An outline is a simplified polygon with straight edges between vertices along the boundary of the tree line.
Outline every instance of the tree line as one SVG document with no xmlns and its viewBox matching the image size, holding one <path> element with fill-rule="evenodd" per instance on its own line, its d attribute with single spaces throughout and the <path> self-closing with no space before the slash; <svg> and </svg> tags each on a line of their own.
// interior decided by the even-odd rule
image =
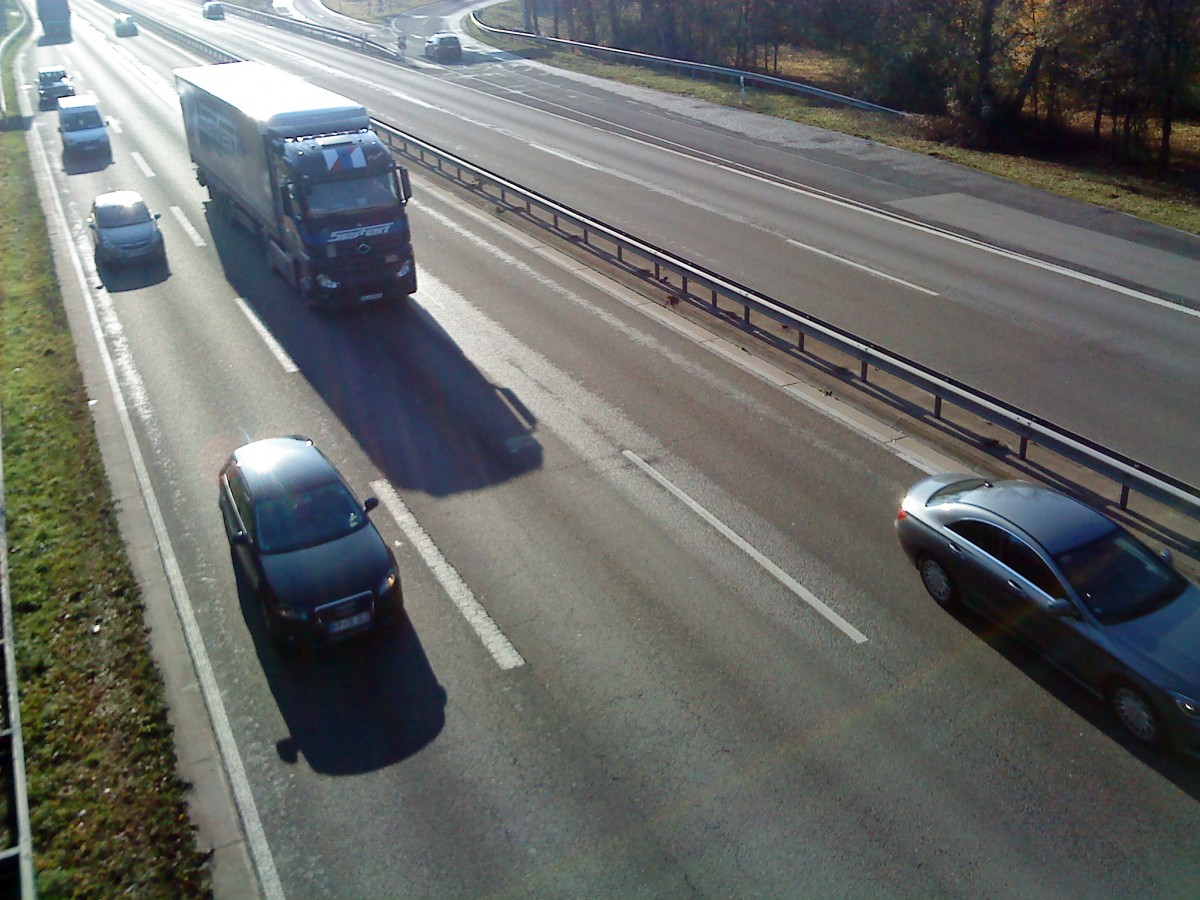
<svg viewBox="0 0 1200 900">
<path fill-rule="evenodd" d="M 1200 0 L 523 0 L 526 29 L 589 43 L 779 75 L 781 59 L 789 48 L 815 47 L 850 57 L 862 70 L 861 96 L 888 106 L 952 119 L 968 125 L 974 138 L 991 146 L 1065 134 L 1083 124 L 1097 141 L 1103 137 L 1117 160 L 1129 162 L 1152 160 L 1165 167 L 1170 165 L 1175 122 L 1200 113 Z"/>
</svg>

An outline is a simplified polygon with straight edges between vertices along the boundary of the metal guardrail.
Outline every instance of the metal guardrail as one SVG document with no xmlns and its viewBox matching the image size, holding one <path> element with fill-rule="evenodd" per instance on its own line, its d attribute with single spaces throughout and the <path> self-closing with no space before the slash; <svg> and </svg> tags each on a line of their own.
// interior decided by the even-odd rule
<svg viewBox="0 0 1200 900">
<path fill-rule="evenodd" d="M 7 555 L 7 511 L 3 472 L 2 437 L 0 433 L 0 642 L 3 646 L 3 673 L 4 677 L 3 714 L 0 718 L 0 755 L 4 759 L 3 786 L 5 801 L 5 825 L 14 842 L 0 850 L 0 896 L 32 900 L 37 896 L 33 860 L 33 849 L 19 697 L 19 686 L 15 655 L 15 634 Z"/>
<path fill-rule="evenodd" d="M 831 103 L 894 116 L 908 116 L 908 113 L 802 83 L 749 71 L 658 56 L 516 30 L 501 29 L 486 25 L 478 17 L 477 10 L 469 14 L 473 24 L 485 33 L 520 39 L 542 44 L 562 46 L 612 61 L 664 70 L 690 76 L 697 76 L 730 81 L 742 87 L 761 87 L 783 92 L 807 95 Z"/>
<path fill-rule="evenodd" d="M 673 296 L 717 309 L 721 300 L 741 307 L 743 323 L 749 328 L 753 313 L 795 330 L 800 350 L 810 338 L 860 362 L 859 379 L 867 383 L 872 367 L 933 396 L 933 418 L 940 420 L 944 403 L 949 403 L 1019 437 L 1018 457 L 1024 460 L 1032 443 L 1113 481 L 1120 488 L 1119 507 L 1125 510 L 1132 490 L 1200 519 L 1200 489 L 1188 483 L 921 364 L 691 262 L 454 155 L 378 119 L 371 120 L 393 152 L 494 202 L 502 209 L 513 211 L 640 277 L 660 289 L 668 282 Z M 154 23 L 160 31 L 216 61 L 236 61 L 236 57 L 167 25 Z"/>
</svg>

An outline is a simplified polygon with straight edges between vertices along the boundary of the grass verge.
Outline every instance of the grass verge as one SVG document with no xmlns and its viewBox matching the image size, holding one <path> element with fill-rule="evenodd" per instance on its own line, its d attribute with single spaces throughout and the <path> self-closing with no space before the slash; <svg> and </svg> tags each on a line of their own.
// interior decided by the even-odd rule
<svg viewBox="0 0 1200 900">
<path fill-rule="evenodd" d="M 29 797 L 39 895 L 44 898 L 118 896 L 192 898 L 210 896 L 206 857 L 197 850 L 186 807 L 186 785 L 178 775 L 162 682 L 150 654 L 139 592 L 125 552 L 53 266 L 47 234 L 22 130 L 0 131 L 0 425 L 3 431 L 8 547 Z M 0 65 L 11 72 L 11 54 Z M 17 109 L 10 89 L 8 109 Z"/>
</svg>

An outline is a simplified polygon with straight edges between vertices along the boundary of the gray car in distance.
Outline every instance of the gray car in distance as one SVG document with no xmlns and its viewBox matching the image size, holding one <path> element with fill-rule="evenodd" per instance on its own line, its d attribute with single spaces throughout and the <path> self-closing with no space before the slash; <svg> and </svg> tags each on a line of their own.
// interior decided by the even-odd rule
<svg viewBox="0 0 1200 900">
<path fill-rule="evenodd" d="M 87 224 L 93 239 L 96 261 L 100 264 L 130 264 L 143 261 L 165 262 L 165 246 L 158 222 L 160 215 L 150 211 L 141 195 L 135 191 L 122 190 L 100 194 L 94 200 Z"/>
<path fill-rule="evenodd" d="M 1171 566 L 1169 553 L 1156 553 L 1112 520 L 1083 503 L 1047 487 L 1023 481 L 990 481 L 971 475 L 949 474 L 922 479 L 907 492 L 895 521 L 896 535 L 930 595 L 944 608 L 962 602 L 1012 633 L 1108 703 L 1118 722 L 1137 740 L 1148 745 L 1169 744 L 1186 753 L 1200 753 L 1200 589 Z"/>
</svg>

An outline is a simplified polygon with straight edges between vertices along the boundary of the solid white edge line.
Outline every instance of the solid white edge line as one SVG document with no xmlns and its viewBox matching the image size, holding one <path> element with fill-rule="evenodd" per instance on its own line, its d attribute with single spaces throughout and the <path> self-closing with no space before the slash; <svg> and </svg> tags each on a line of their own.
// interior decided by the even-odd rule
<svg viewBox="0 0 1200 900">
<path fill-rule="evenodd" d="M 511 670 L 525 665 L 525 660 L 503 633 L 466 583 L 437 547 L 389 482 L 382 479 L 370 482 L 371 489 L 387 509 L 440 584 L 502 670 Z"/>
<path fill-rule="evenodd" d="M 234 297 L 235 303 L 286 372 L 291 373 L 299 372 L 299 368 L 249 306 L 242 297 Z"/>
<path fill-rule="evenodd" d="M 790 238 L 786 241 L 796 247 L 836 261 L 860 270 L 876 277 L 884 279 L 916 291 L 932 296 L 940 296 L 937 292 L 932 290 L 838 255 Z"/>
<path fill-rule="evenodd" d="M 190 221 L 187 217 L 185 212 L 178 206 L 171 206 L 170 211 L 196 247 L 200 248 L 208 246 L 203 237 Z"/>
<path fill-rule="evenodd" d="M 869 639 L 806 588 L 759 551 L 689 495 L 683 491 L 632 451 L 624 449 L 623 455 L 707 522 L 728 540 L 748 555 L 765 570 L 856 643 L 861 645 Z"/>
<path fill-rule="evenodd" d="M 154 178 L 156 174 L 138 151 L 132 151 L 131 156 L 146 178 Z"/>
<path fill-rule="evenodd" d="M 192 659 L 239 815 L 246 833 L 246 839 L 264 895 L 269 900 L 282 900 L 285 896 L 223 702 L 190 599 L 134 430 L 116 372 L 95 307 L 89 284 L 73 243 L 67 239 L 68 254 L 81 291 L 86 300 L 85 307 L 135 473 L 152 526 L 177 613 Z M 67 236 L 71 233 L 46 154 L 38 152 L 59 221 Z"/>
</svg>

